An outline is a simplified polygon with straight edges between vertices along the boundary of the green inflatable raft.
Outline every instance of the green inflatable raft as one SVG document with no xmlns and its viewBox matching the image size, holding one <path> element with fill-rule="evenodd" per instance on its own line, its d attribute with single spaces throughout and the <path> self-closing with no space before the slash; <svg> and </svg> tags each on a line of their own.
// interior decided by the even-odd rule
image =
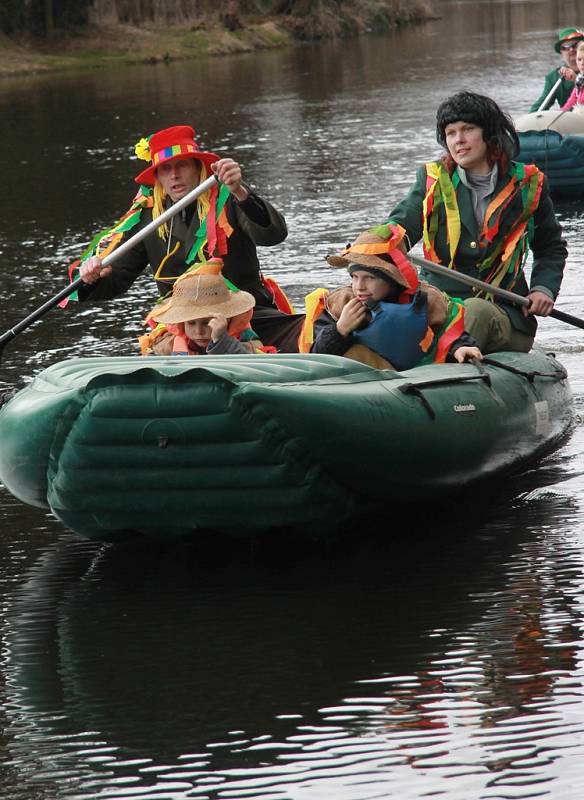
<svg viewBox="0 0 584 800">
<path fill-rule="evenodd" d="M 44 371 L 0 409 L 0 480 L 22 502 L 47 508 L 71 530 L 88 537 L 110 541 L 134 531 L 156 537 L 195 534 L 200 528 L 239 533 L 288 527 L 316 530 L 345 518 L 358 508 L 386 502 L 392 497 L 443 495 L 484 479 L 511 472 L 558 443 L 571 426 L 571 393 L 564 367 L 552 356 L 536 351 L 530 354 L 498 353 L 482 365 L 433 365 L 402 372 L 380 371 L 341 357 L 296 354 L 267 356 L 76 358 L 54 365 Z"/>
</svg>

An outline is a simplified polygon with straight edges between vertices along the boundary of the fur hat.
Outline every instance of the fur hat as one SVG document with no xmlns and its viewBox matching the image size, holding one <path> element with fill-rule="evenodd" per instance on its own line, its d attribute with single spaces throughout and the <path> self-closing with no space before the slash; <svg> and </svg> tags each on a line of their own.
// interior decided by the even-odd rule
<svg viewBox="0 0 584 800">
<path fill-rule="evenodd" d="M 154 186 L 156 179 L 156 169 L 163 163 L 178 159 L 187 159 L 192 158 L 202 161 L 209 169 L 211 164 L 219 160 L 219 156 L 213 153 L 200 150 L 195 140 L 195 130 L 189 126 L 174 126 L 154 133 L 149 139 L 143 139 L 138 142 L 135 149 L 136 154 L 139 158 L 152 162 L 150 166 L 134 178 L 136 183 Z"/>
<path fill-rule="evenodd" d="M 218 313 L 229 319 L 252 309 L 256 300 L 250 293 L 243 291 L 230 291 L 221 273 L 223 262 L 221 258 L 214 258 L 200 266 L 197 270 L 185 273 L 175 281 L 171 297 L 151 311 L 147 318 L 162 323 L 175 324 L 208 317 Z"/>
<path fill-rule="evenodd" d="M 576 44 L 580 41 L 584 40 L 584 32 L 578 29 L 570 27 L 572 28 L 565 28 L 560 30 L 558 34 L 558 39 L 554 45 L 554 48 L 557 53 L 561 53 L 561 45 L 565 43 Z"/>
<path fill-rule="evenodd" d="M 500 153 L 505 153 L 509 159 L 513 159 L 519 152 L 519 139 L 512 120 L 490 97 L 469 91 L 462 91 L 450 96 L 439 104 L 436 114 L 436 136 L 438 143 L 448 150 L 446 139 L 446 127 L 456 122 L 462 122 L 471 123 L 481 128 L 483 132 L 483 140 L 488 143 L 495 143 Z"/>
<path fill-rule="evenodd" d="M 369 230 L 360 234 L 352 245 L 348 246 L 341 255 L 330 255 L 325 258 L 331 267 L 346 267 L 350 273 L 361 267 L 373 274 L 379 273 L 379 277 L 389 277 L 400 286 L 408 289 L 412 288 L 407 279 L 393 261 L 388 240 L 380 235 Z M 400 251 L 399 256 L 406 259 Z"/>
</svg>

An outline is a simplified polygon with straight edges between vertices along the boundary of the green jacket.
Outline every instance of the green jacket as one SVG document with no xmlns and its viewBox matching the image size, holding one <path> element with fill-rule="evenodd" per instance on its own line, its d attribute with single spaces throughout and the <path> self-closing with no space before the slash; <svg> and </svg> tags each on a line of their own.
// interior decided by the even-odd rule
<svg viewBox="0 0 584 800">
<path fill-rule="evenodd" d="M 530 291 L 541 290 L 555 300 L 559 291 L 567 253 L 566 243 L 562 238 L 560 226 L 556 218 L 545 178 L 540 199 L 533 216 L 533 235 L 529 244 L 533 257 L 533 263 L 529 290 L 525 276 L 522 272 L 511 290 L 526 297 Z M 461 181 L 455 191 L 461 219 L 461 236 L 454 263 L 457 271 L 474 277 L 481 278 L 477 264 L 479 260 L 488 256 L 496 245 L 497 240 L 483 249 L 479 247 L 479 229 L 473 210 L 471 192 Z M 406 231 L 411 247 L 423 237 L 423 202 L 426 192 L 426 170 L 425 165 L 418 169 L 415 182 L 406 197 L 392 209 L 387 221 L 401 225 Z M 473 290 L 462 283 L 422 271 L 419 278 L 456 297 L 465 298 L 473 296 Z M 450 258 L 446 234 L 446 215 L 442 204 L 436 211 L 439 215 L 438 229 L 434 245 L 441 264 L 448 266 Z M 515 328 L 533 336 L 538 325 L 534 317 L 525 317 L 519 308 L 501 303 Z M 510 179 L 509 173 L 499 177 L 495 190 L 495 195 L 506 186 Z M 516 219 L 520 209 L 510 206 L 508 219 Z M 508 288 L 503 280 L 502 288 Z"/>
<path fill-rule="evenodd" d="M 272 297 L 262 284 L 256 246 L 271 246 L 281 242 L 287 237 L 287 229 L 284 217 L 266 201 L 248 189 L 251 195 L 244 201 L 239 203 L 232 195 L 228 198 L 225 207 L 227 218 L 234 231 L 227 240 L 228 253 L 223 256 L 224 264 L 223 274 L 240 289 L 247 291 L 254 295 L 258 306 L 273 306 Z M 92 285 L 84 285 L 79 292 L 80 301 L 108 300 L 125 293 L 149 264 L 154 275 L 165 256 L 177 247 L 176 252 L 167 259 L 162 268 L 161 277 L 171 278 L 165 281 L 157 281 L 158 293 L 163 296 L 172 290 L 173 280 L 187 269 L 186 259 L 194 241 L 199 225 L 198 216 L 190 206 L 190 220 L 183 221 L 180 213 L 173 217 L 170 242 L 163 240 L 156 230 L 113 263 L 111 275 L 101 279 Z M 131 237 L 152 220 L 152 209 L 146 208 L 142 212 L 139 223 L 124 235 L 122 242 Z"/>
<path fill-rule="evenodd" d="M 544 87 L 540 96 L 533 104 L 530 109 L 530 112 L 538 111 L 541 105 L 548 95 L 560 76 L 559 71 L 559 66 L 548 73 L 545 77 Z M 551 100 L 546 104 L 546 109 L 551 108 L 556 101 L 562 107 L 568 99 L 574 87 L 574 82 L 562 77 L 561 82 Z"/>
</svg>

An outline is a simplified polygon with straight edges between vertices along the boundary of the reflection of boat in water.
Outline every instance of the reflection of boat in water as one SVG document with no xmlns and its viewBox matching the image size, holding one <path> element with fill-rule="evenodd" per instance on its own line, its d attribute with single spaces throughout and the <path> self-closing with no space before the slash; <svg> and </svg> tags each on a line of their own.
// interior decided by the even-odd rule
<svg viewBox="0 0 584 800">
<path fill-rule="evenodd" d="M 289 544 L 273 555 L 275 562 L 247 563 L 241 552 L 230 561 L 200 563 L 200 551 L 179 544 L 176 548 L 110 547 L 72 538 L 48 549 L 30 571 L 9 605 L 3 664 L 8 686 L 8 741 L 19 779 L 30 787 L 30 797 L 44 797 L 31 789 L 44 780 L 37 772 L 38 762 L 52 765 L 51 778 L 62 791 L 94 779 L 96 786 L 108 786 L 113 765 L 118 779 L 132 774 L 146 787 L 150 779 L 148 766 L 154 763 L 162 774 L 173 763 L 175 774 L 184 771 L 188 789 L 225 764 L 267 760 L 285 737 L 297 733 L 297 724 L 320 724 L 319 706 L 337 703 L 348 686 L 374 663 L 381 670 L 386 663 L 407 675 L 412 669 L 410 646 L 398 647 L 427 627 L 440 624 L 442 610 L 459 601 L 459 621 L 473 611 L 455 577 L 482 574 L 492 554 L 491 545 L 482 560 L 472 551 L 464 522 L 465 538 L 456 554 L 437 572 L 438 540 L 427 542 L 428 563 L 416 565 L 416 580 L 400 588 L 406 563 L 420 553 L 382 543 L 377 564 L 371 564 L 370 550 L 315 553 L 311 559 L 293 561 Z M 450 513 L 446 524 L 456 538 L 456 522 Z M 506 552 L 513 547 L 513 535 L 500 543 Z M 65 796 L 56 789 L 47 793 L 47 800 Z"/>
<path fill-rule="evenodd" d="M 578 195 L 584 194 L 584 111 L 548 110 L 526 114 L 515 119 L 515 125 L 519 135 L 520 145 L 520 152 L 517 160 L 527 163 L 534 163 L 547 175 L 551 191 L 557 194 Z"/>
<path fill-rule="evenodd" d="M 362 505 L 388 502 L 387 497 L 452 492 L 479 480 L 508 473 L 558 441 L 571 423 L 571 397 L 565 370 L 554 358 L 536 350 L 530 354 L 499 353 L 485 365 L 433 365 L 402 372 L 382 371 L 336 356 L 293 355 L 150 358 L 102 358 L 74 359 L 49 367 L 0 411 L 0 477 L 8 489 L 25 502 L 50 508 L 72 531 L 105 540 L 128 530 L 166 537 L 205 527 L 241 532 L 282 527 L 322 528 L 325 519 L 332 524 Z"/>
<path fill-rule="evenodd" d="M 577 664 L 553 646 L 567 637 L 561 628 L 579 617 L 569 601 L 560 626 L 561 589 L 548 556 L 555 549 L 524 531 L 552 530 L 559 520 L 574 518 L 574 502 L 546 497 L 517 501 L 498 513 L 472 499 L 473 529 L 469 532 L 469 507 L 414 515 L 407 523 L 412 543 L 396 547 L 376 519 L 377 535 L 302 557 L 286 545 L 270 559 L 242 558 L 242 551 L 209 563 L 193 547 L 108 547 L 70 537 L 47 549 L 5 600 L 8 611 L 1 666 L 7 678 L 6 739 L 21 794 L 2 796 L 48 800 L 106 797 L 264 797 L 276 797 L 283 787 L 314 785 L 313 796 L 337 797 L 344 781 L 352 798 L 395 796 L 393 792 L 371 791 L 371 780 L 382 780 L 389 763 L 412 781 L 411 767 L 427 765 L 434 752 L 433 786 L 446 775 L 445 792 L 452 783 L 452 765 L 464 769 L 466 796 L 479 797 L 485 781 L 492 781 L 507 748 L 514 781 L 527 751 L 494 722 L 514 718 L 516 735 L 523 714 L 525 738 L 545 745 L 550 723 L 534 725 L 538 713 L 529 692 L 543 705 L 554 688 Z M 573 571 L 568 571 L 567 598 L 571 602 Z M 371 774 L 371 762 L 379 757 L 377 775 Z M 531 636 L 542 617 L 544 628 Z"/>
</svg>

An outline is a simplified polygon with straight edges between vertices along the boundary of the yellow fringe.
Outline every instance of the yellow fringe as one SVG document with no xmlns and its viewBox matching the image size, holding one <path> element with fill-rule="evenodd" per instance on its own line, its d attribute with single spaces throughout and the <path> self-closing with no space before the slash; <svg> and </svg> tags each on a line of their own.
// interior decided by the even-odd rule
<svg viewBox="0 0 584 800">
<path fill-rule="evenodd" d="M 154 276 L 154 279 L 160 281 L 174 281 L 176 276 L 171 277 L 167 278 L 161 277 L 161 273 L 164 266 L 167 260 L 173 256 L 179 248 L 182 242 L 177 241 L 173 250 L 167 253 L 161 261 L 158 267 Z"/>
<path fill-rule="evenodd" d="M 138 337 L 138 341 L 140 346 L 141 355 L 144 356 L 150 353 L 154 344 L 167 332 L 166 326 L 159 324 L 156 328 Z"/>
</svg>

